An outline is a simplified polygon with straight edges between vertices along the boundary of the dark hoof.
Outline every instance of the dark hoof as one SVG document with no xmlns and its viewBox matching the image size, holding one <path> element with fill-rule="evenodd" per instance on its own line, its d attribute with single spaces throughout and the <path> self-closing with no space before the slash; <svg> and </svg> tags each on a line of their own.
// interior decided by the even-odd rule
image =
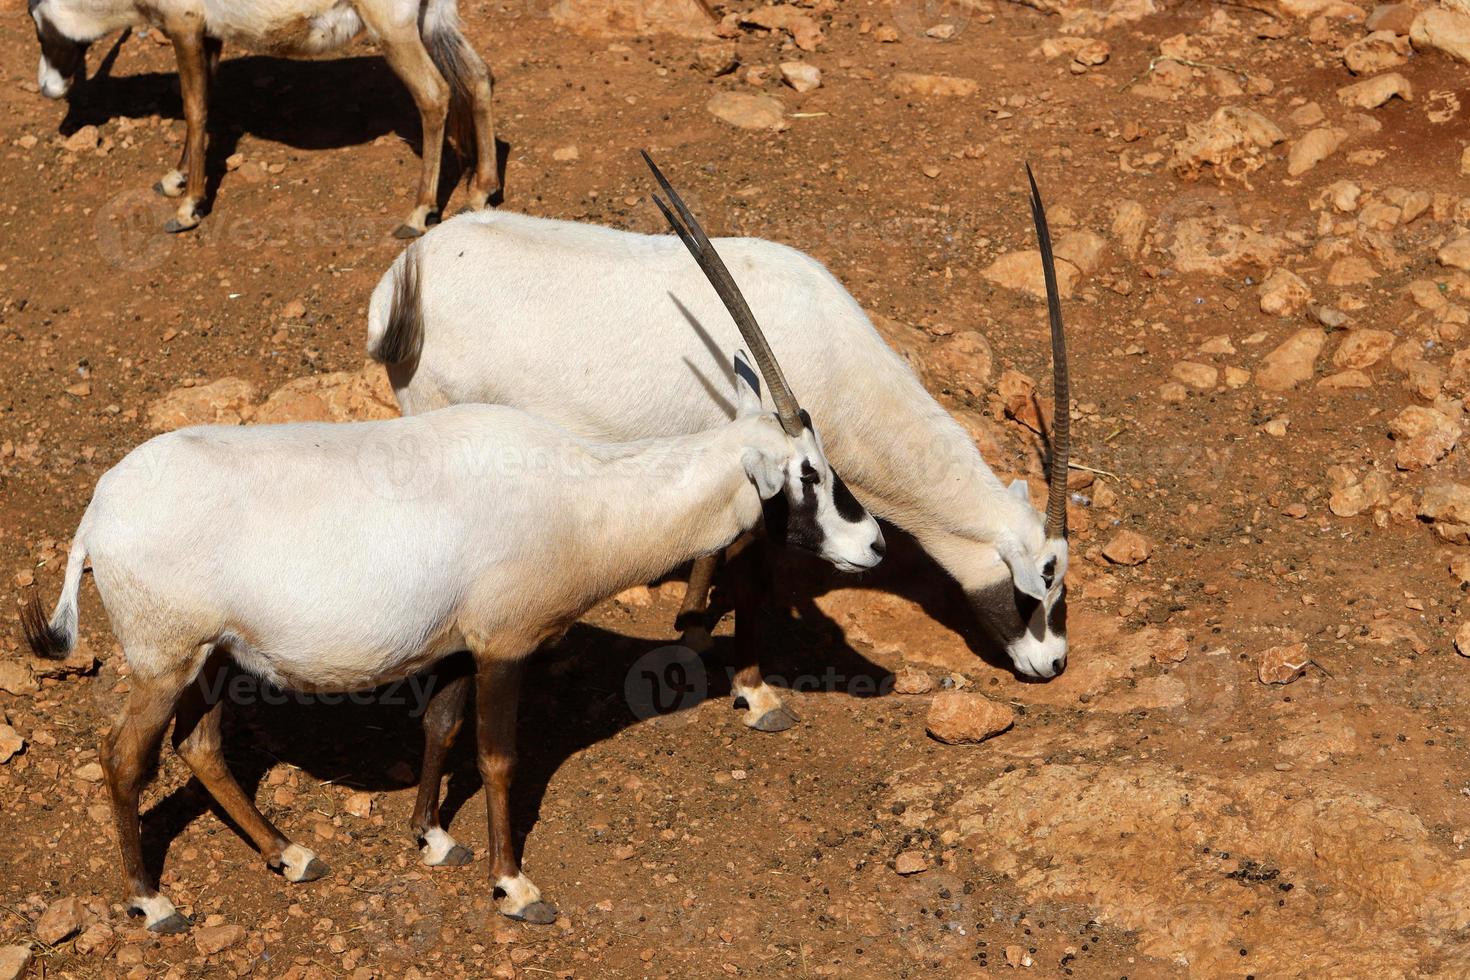
<svg viewBox="0 0 1470 980">
<path fill-rule="evenodd" d="M 438 866 L 462 866 L 469 865 L 473 860 L 473 852 L 463 845 L 455 844 Z"/>
<path fill-rule="evenodd" d="M 302 875 L 295 883 L 303 883 L 317 880 L 326 876 L 329 872 L 329 867 L 324 861 L 314 857 L 309 862 Z"/>
<path fill-rule="evenodd" d="M 748 726 L 758 731 L 772 733 L 788 730 L 798 723 L 799 719 L 794 713 L 784 706 L 780 706 L 767 712 Z"/>
<path fill-rule="evenodd" d="M 531 924 L 542 925 L 552 924 L 556 919 L 558 914 L 555 907 L 545 901 L 538 901 L 529 905 L 517 913 L 507 913 L 509 918 Z"/>
<path fill-rule="evenodd" d="M 164 226 L 164 230 L 169 233 L 178 233 L 191 230 L 198 226 L 197 220 L 192 224 L 184 224 L 175 217 L 169 219 Z"/>
<path fill-rule="evenodd" d="M 156 181 L 152 188 L 155 192 L 162 196 L 168 196 L 166 191 L 161 181 Z"/>
<path fill-rule="evenodd" d="M 148 926 L 148 930 L 157 934 L 173 935 L 185 933 L 191 928 L 192 924 L 189 919 L 176 911 L 166 918 Z"/>
<path fill-rule="evenodd" d="M 394 238 L 402 240 L 410 240 L 422 236 L 424 232 L 405 223 L 397 227 L 392 234 Z"/>
</svg>

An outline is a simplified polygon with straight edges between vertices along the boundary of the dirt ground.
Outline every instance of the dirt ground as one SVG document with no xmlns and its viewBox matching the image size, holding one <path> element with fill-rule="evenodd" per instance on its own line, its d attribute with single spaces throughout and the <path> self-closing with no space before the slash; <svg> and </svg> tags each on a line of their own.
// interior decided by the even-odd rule
<svg viewBox="0 0 1470 980">
<path fill-rule="evenodd" d="M 128 682 L 91 581 L 84 585 L 81 657 L 65 667 L 31 660 L 19 640 L 18 607 L 32 581 L 52 603 L 70 536 L 99 475 L 154 431 L 160 398 L 235 378 L 229 419 L 258 417 L 265 396 L 310 375 L 360 392 L 296 410 L 338 418 L 387 411 L 363 364 L 367 295 L 401 244 L 388 236 L 412 203 L 418 120 L 406 92 L 365 42 L 332 59 L 294 63 L 227 50 L 211 118 L 213 211 L 192 235 L 159 232 L 173 206 L 148 190 L 176 157 L 183 130 L 170 48 L 136 34 L 66 104 L 35 93 L 36 41 L 21 4 L 4 0 L 0 189 L 0 563 L 17 599 L 0 634 L 0 756 L 0 944 L 30 947 L 34 976 L 928 976 L 1470 976 L 1468 662 L 1457 653 L 1470 525 L 1459 431 L 1470 373 L 1458 352 L 1470 294 L 1470 178 L 1463 169 L 1470 70 L 1442 52 L 1381 41 L 1412 94 L 1370 109 L 1344 105 L 1345 48 L 1365 37 L 1366 4 L 1324 2 L 823 0 L 796 8 L 822 32 L 762 28 L 756 2 L 715 3 L 744 25 L 661 31 L 670 3 L 626 4 L 603 32 L 591 0 L 466 3 L 466 29 L 495 72 L 499 136 L 507 143 L 505 209 L 648 231 L 662 230 L 637 147 L 653 150 L 712 231 L 791 243 L 823 260 L 1008 474 L 1042 474 L 1019 391 L 1050 376 L 1042 310 L 1004 258 L 1032 245 L 1021 164 L 1035 166 L 1058 234 L 1075 236 L 1067 267 L 1075 461 L 1070 669 L 1050 684 L 1023 683 L 987 648 L 951 582 L 910 544 L 861 580 L 796 563 L 783 578 L 765 670 L 786 683 L 802 724 L 776 736 L 745 730 L 729 703 L 723 638 L 707 660 L 708 697 L 651 720 L 628 693 L 640 656 L 670 642 L 682 577 L 608 601 L 537 661 L 523 709 L 515 820 L 527 871 L 563 914 L 552 927 L 521 926 L 496 915 L 484 868 L 423 869 L 408 830 L 421 743 L 403 692 L 364 704 L 241 703 L 226 722 L 230 763 L 273 820 L 332 864 L 328 879 L 295 887 L 268 871 L 168 751 L 144 800 L 148 855 L 196 933 L 156 938 L 124 915 L 96 745 Z M 1014 705 L 1015 726 L 980 745 L 943 745 L 925 734 L 929 695 L 892 693 L 898 671 Z M 453 834 L 483 857 L 487 836 L 474 760 L 462 741 L 447 786 Z M 778 99 L 784 129 L 738 129 L 706 108 L 727 91 Z M 51 944 L 36 935 L 46 909 L 76 897 L 76 929 Z M 781 81 L 786 60 L 818 66 L 822 85 L 802 94 Z M 1285 660 L 1286 685 L 1263 682 L 1263 658 Z M 94 75 L 115 38 L 89 55 Z"/>
</svg>

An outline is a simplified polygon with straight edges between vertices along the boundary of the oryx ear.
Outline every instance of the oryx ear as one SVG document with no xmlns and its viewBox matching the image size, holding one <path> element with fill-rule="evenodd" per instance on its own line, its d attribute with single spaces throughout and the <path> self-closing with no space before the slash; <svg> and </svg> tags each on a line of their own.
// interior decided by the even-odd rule
<svg viewBox="0 0 1470 980">
<path fill-rule="evenodd" d="M 1029 487 L 1024 479 L 1019 478 L 1012 481 L 1007 488 L 1009 493 L 1020 502 L 1026 503 L 1030 503 Z"/>
<path fill-rule="evenodd" d="M 997 544 L 997 552 L 1010 571 L 1014 587 L 1021 593 L 1039 601 L 1044 601 L 1047 593 L 1046 584 L 1033 558 L 1014 542 L 1002 542 Z"/>
<path fill-rule="evenodd" d="M 744 350 L 738 350 L 735 355 L 733 361 L 734 382 L 736 402 L 736 417 L 741 418 L 759 414 L 762 410 L 759 377 L 749 362 Z"/>
<path fill-rule="evenodd" d="M 747 447 L 742 454 L 742 464 L 762 500 L 769 500 L 782 490 L 785 482 L 784 462 L 776 457 L 757 449 Z"/>
</svg>

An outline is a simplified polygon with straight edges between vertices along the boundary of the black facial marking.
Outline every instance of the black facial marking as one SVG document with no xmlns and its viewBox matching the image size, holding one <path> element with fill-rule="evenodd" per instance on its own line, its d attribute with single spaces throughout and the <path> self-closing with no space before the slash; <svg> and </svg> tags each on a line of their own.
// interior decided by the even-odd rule
<svg viewBox="0 0 1470 980">
<path fill-rule="evenodd" d="M 1002 579 L 985 588 L 971 592 L 969 596 L 972 606 L 996 639 L 1007 646 L 1019 640 L 1026 631 L 1028 620 L 1020 615 L 1016 601 L 1018 595 L 1010 579 Z"/>
<path fill-rule="evenodd" d="M 1045 584 L 1048 589 L 1053 585 L 1056 568 L 1056 559 L 1053 557 L 1048 559 L 1041 570 L 1041 574 Z"/>
<path fill-rule="evenodd" d="M 803 460 L 801 468 L 801 482 L 804 484 L 816 484 L 820 482 L 820 475 L 816 469 L 809 460 Z"/>
<path fill-rule="evenodd" d="M 805 409 L 799 409 L 799 417 L 805 429 L 812 430 L 813 428 L 810 417 Z"/>
<path fill-rule="evenodd" d="M 763 503 L 763 513 L 768 536 L 776 543 L 819 553 L 825 540 L 825 535 L 817 520 L 817 501 L 816 488 L 803 480 L 794 488 L 788 483 L 782 491 Z M 793 501 L 793 493 L 800 495 Z"/>
<path fill-rule="evenodd" d="M 840 516 L 850 523 L 858 523 L 867 518 L 867 512 L 852 494 L 837 472 L 833 470 L 832 475 L 834 504 Z"/>
<path fill-rule="evenodd" d="M 1056 600 L 1048 612 L 1047 622 L 1049 631 L 1055 635 L 1064 637 L 1066 633 L 1067 607 L 1065 585 L 1060 590 Z"/>
</svg>

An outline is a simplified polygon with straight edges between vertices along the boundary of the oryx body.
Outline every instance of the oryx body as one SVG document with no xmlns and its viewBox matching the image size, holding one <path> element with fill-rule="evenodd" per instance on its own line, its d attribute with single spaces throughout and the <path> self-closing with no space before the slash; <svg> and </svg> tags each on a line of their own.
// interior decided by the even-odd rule
<svg viewBox="0 0 1470 980">
<path fill-rule="evenodd" d="M 420 336 L 406 337 L 391 330 L 386 313 L 403 261 L 395 262 L 378 284 L 369 307 L 368 351 L 384 362 L 403 411 L 411 414 L 465 401 L 513 405 L 551 418 L 590 438 L 629 439 L 700 430 L 731 417 L 722 353 L 738 342 L 737 330 L 678 239 L 502 212 L 462 215 L 435 229 L 413 246 L 421 264 L 425 313 Z M 991 634 L 1006 647 L 1018 672 L 1042 679 L 1060 673 L 1066 662 L 1065 605 L 1065 429 L 1051 464 L 1052 493 L 1046 516 L 1031 506 L 1023 482 L 1006 486 L 992 472 L 963 428 L 927 393 L 905 362 L 885 343 L 856 301 L 818 261 L 792 248 L 756 238 L 714 240 L 786 370 L 790 386 L 820 426 L 829 460 L 869 511 L 909 532 L 958 581 Z M 763 711 L 746 716 L 752 727 L 776 696 L 760 682 L 755 646 L 737 600 L 737 651 L 745 689 L 762 689 Z M 685 610 L 699 611 L 711 568 L 696 568 Z M 1065 407 L 1065 359 L 1055 296 L 1053 343 Z M 646 351 L 635 371 L 619 371 L 615 351 Z"/>
<path fill-rule="evenodd" d="M 205 193 L 205 157 L 208 92 L 225 42 L 273 55 L 309 57 L 341 48 L 366 30 L 413 97 L 422 121 L 422 166 L 416 206 L 396 233 L 400 238 L 421 235 L 438 206 L 437 187 L 446 121 L 455 122 L 461 151 L 474 159 L 468 206 L 479 209 L 498 188 L 489 70 L 462 33 L 455 0 L 29 0 L 41 50 L 37 81 L 44 96 L 65 97 L 75 80 L 84 76 L 86 47 L 108 34 L 125 28 L 151 26 L 163 31 L 174 43 L 188 135 L 179 164 L 159 181 L 157 189 L 166 196 L 182 198 L 176 213 L 166 226 L 169 231 L 184 231 L 199 224 Z"/>
</svg>

